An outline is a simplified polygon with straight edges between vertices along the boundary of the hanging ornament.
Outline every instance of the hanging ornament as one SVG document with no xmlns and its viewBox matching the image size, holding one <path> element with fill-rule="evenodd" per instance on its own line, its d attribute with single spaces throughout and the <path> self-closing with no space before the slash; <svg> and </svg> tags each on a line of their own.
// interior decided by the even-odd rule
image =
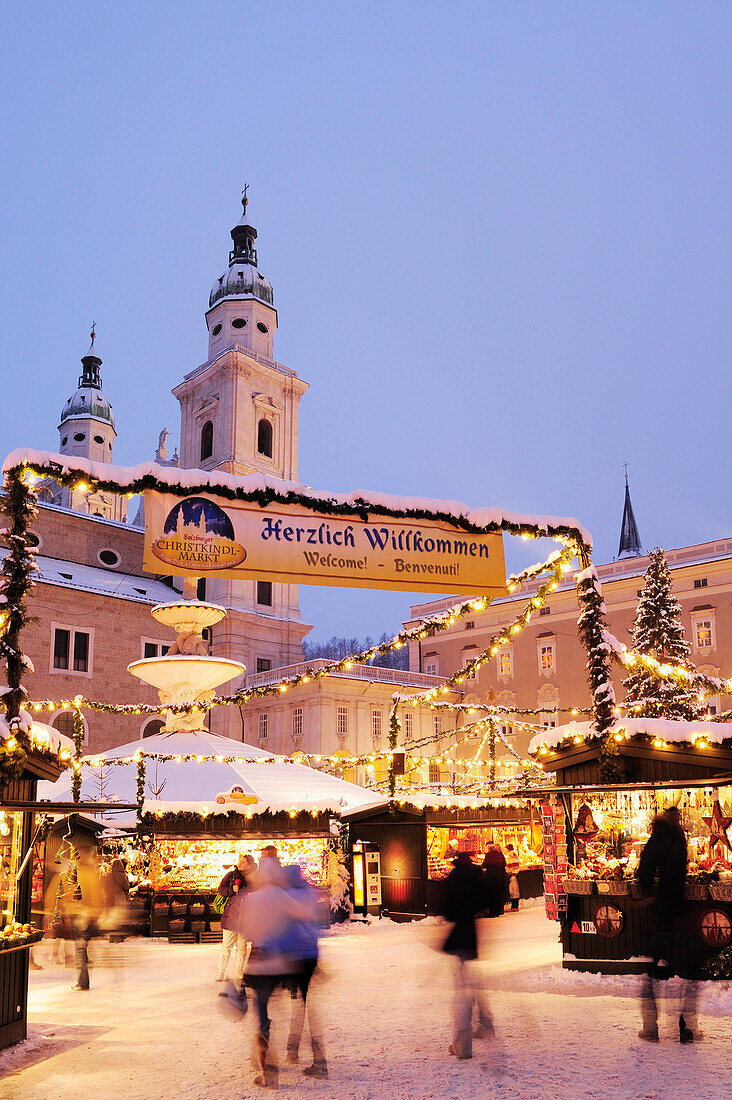
<svg viewBox="0 0 732 1100">
<path fill-rule="evenodd" d="M 593 839 L 598 834 L 599 829 L 593 817 L 590 807 L 584 802 L 579 808 L 576 821 L 573 830 L 573 834 L 576 840 L 584 843 Z"/>
<path fill-rule="evenodd" d="M 717 843 L 719 843 L 729 848 L 732 848 L 728 835 L 728 830 L 732 822 L 732 817 L 728 817 L 723 815 L 719 799 L 715 799 L 711 817 L 702 818 L 710 830 L 711 836 L 709 847 L 710 856 Z"/>
</svg>

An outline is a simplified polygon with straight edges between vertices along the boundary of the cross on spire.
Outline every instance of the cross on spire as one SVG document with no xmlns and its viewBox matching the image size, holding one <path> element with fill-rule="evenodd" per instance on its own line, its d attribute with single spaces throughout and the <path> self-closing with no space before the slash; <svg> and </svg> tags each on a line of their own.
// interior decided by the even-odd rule
<svg viewBox="0 0 732 1100">
<path fill-rule="evenodd" d="M 91 341 L 90 345 L 89 352 L 92 353 L 94 349 L 94 345 L 96 337 L 96 322 L 92 322 L 90 335 Z"/>
<path fill-rule="evenodd" d="M 242 191 L 242 204 L 244 215 L 246 217 L 246 213 L 248 202 L 249 201 L 247 195 L 249 185 L 245 184 Z"/>
</svg>

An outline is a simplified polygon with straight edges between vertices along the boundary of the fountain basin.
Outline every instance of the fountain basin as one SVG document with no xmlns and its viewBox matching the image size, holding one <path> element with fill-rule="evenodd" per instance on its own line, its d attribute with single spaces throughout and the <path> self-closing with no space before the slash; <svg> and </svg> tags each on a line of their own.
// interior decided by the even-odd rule
<svg viewBox="0 0 732 1100">
<path fill-rule="evenodd" d="M 223 619 L 226 615 L 226 610 L 218 605 L 197 601 L 181 600 L 177 602 L 157 605 L 150 611 L 155 620 L 180 632 L 200 634 L 203 629 L 210 627 Z"/>
<path fill-rule="evenodd" d="M 191 702 L 197 700 L 203 692 L 208 692 L 236 677 L 242 675 L 247 667 L 239 662 L 223 658 L 194 655 L 167 655 L 160 657 L 141 659 L 128 665 L 128 671 L 134 676 L 166 693 L 175 692 L 177 697 L 182 701 L 184 695 L 188 695 Z"/>
</svg>

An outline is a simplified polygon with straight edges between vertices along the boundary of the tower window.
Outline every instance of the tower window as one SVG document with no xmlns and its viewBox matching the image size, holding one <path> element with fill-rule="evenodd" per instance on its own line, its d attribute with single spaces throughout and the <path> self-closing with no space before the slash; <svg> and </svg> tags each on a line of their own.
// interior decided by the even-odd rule
<svg viewBox="0 0 732 1100">
<path fill-rule="evenodd" d="M 74 436 L 74 440 L 78 442 L 84 441 L 85 437 L 86 438 L 84 433 L 76 433 Z"/>
<path fill-rule="evenodd" d="M 103 437 L 99 435 L 95 435 L 94 437 L 94 441 L 98 444 L 103 445 L 104 443 L 104 439 Z"/>
<path fill-rule="evenodd" d="M 263 418 L 258 421 L 258 430 L 257 447 L 258 453 L 271 458 L 273 450 L 273 431 L 272 424 L 267 419 Z"/>
<path fill-rule="evenodd" d="M 201 433 L 201 440 L 200 457 L 202 461 L 211 457 L 213 452 L 213 422 L 207 421 L 203 426 Z"/>
<path fill-rule="evenodd" d="M 260 321 L 257 324 L 257 328 L 262 334 L 267 334 L 268 330 L 267 325 Z"/>
<path fill-rule="evenodd" d="M 272 606 L 272 581 L 257 581 L 256 596 L 256 600 L 259 605 Z"/>
<path fill-rule="evenodd" d="M 205 602 L 206 598 L 206 577 L 200 577 L 197 581 L 197 592 L 196 597 L 199 602 Z"/>
<path fill-rule="evenodd" d="M 68 440 L 68 436 L 64 436 L 61 441 L 61 445 L 63 446 L 67 445 Z"/>
<path fill-rule="evenodd" d="M 246 319 L 242 318 L 235 318 L 232 322 L 232 328 L 241 329 L 245 327 L 247 323 Z"/>
<path fill-rule="evenodd" d="M 222 329 L 222 327 L 221 323 L 217 323 L 212 330 L 212 336 L 215 336 L 214 337 L 219 335 Z"/>
</svg>

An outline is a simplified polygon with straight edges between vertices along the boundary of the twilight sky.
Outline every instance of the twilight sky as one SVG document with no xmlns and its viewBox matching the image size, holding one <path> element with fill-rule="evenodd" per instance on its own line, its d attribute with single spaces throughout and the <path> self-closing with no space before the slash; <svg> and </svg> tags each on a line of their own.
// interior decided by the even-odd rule
<svg viewBox="0 0 732 1100">
<path fill-rule="evenodd" d="M 114 458 L 125 464 L 151 458 L 162 426 L 178 440 L 179 409 L 169 390 L 207 354 L 204 314 L 212 281 L 224 270 L 243 183 L 250 182 L 250 219 L 257 228 L 260 266 L 273 282 L 280 319 L 274 355 L 311 384 L 301 404 L 300 476 L 322 490 L 376 489 L 577 518 L 594 534 L 597 562 L 616 555 L 623 501 L 623 462 L 627 459 L 642 544 L 669 548 L 730 534 L 730 221 L 732 10 L 728 3 L 380 3 L 133 3 L 46 3 L 8 6 L 2 15 L 4 170 L 0 176 L 1 260 L 0 334 L 4 384 L 3 452 L 22 444 L 56 450 L 59 410 L 76 385 L 92 319 L 96 321 L 105 392 L 114 405 L 118 434 Z M 302 588 L 301 607 L 315 638 L 394 631 L 409 612 L 410 595 Z M 526 555 L 506 546 L 510 565 L 526 564 Z"/>
</svg>

